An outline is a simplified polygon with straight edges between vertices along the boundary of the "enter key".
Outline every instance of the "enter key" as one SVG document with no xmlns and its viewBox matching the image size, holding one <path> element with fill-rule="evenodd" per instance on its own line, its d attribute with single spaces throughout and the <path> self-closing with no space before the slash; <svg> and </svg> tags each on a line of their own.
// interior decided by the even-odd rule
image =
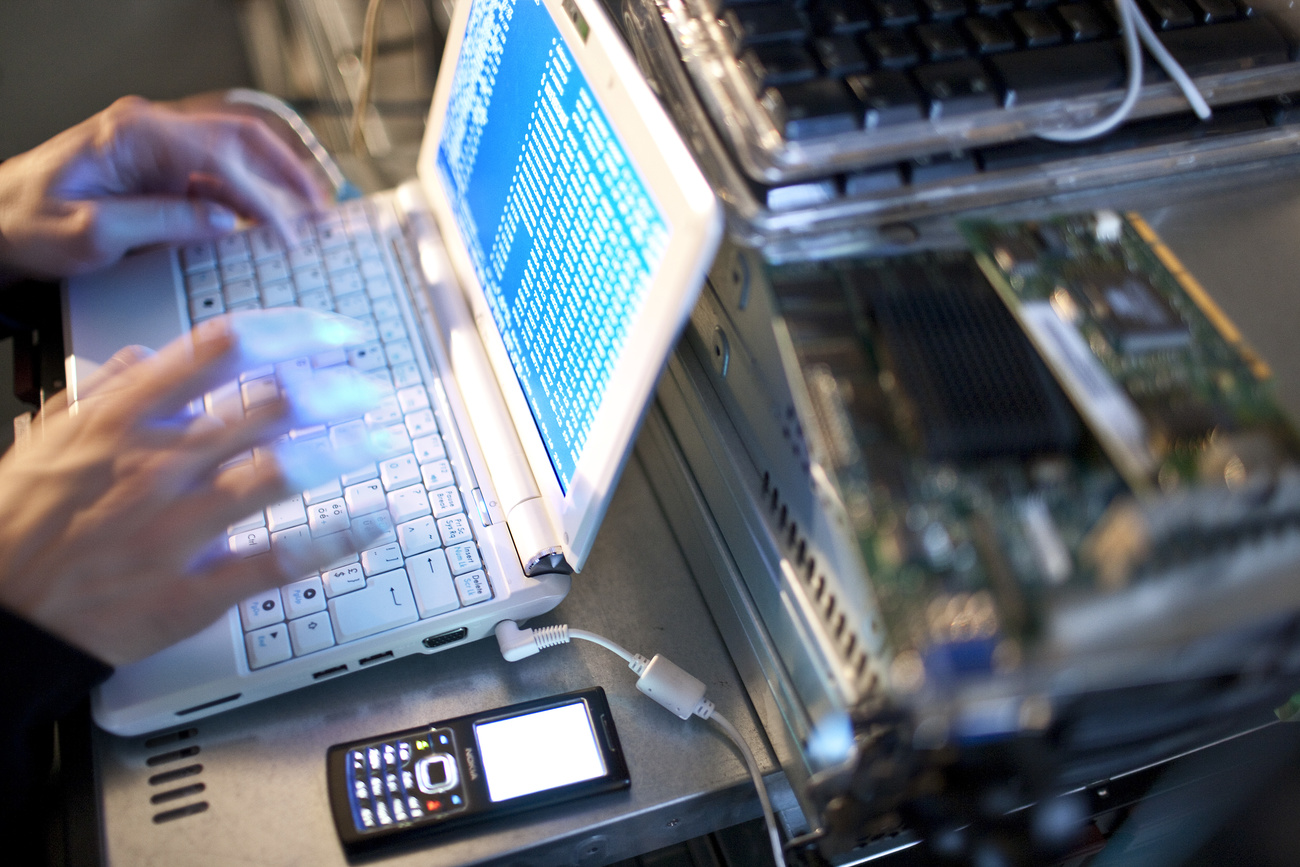
<svg viewBox="0 0 1300 867">
<path fill-rule="evenodd" d="M 329 605 L 337 641 L 342 643 L 359 639 L 418 620 L 418 615 L 415 602 L 405 570 L 399 569 L 369 578 L 366 588 L 331 599 Z"/>
</svg>

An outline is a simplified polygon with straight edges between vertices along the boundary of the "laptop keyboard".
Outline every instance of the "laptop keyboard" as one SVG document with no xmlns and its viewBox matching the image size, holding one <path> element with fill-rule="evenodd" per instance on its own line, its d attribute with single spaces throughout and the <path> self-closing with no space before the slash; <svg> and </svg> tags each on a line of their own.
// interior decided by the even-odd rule
<svg viewBox="0 0 1300 867">
<path fill-rule="evenodd" d="M 730 51 L 787 142 L 1046 100 L 1088 95 L 1123 87 L 1127 73 L 1112 5 L 1088 0 L 1065 2 L 1037 0 L 790 0 L 760 3 L 720 0 L 719 20 Z M 1193 77 L 1289 62 L 1292 47 L 1274 24 L 1233 0 L 1142 0 L 1141 8 L 1169 51 Z"/>
<path fill-rule="evenodd" d="M 492 599 L 493 590 L 487 578 L 417 355 L 422 351 L 410 332 L 377 239 L 368 203 L 357 199 L 303 223 L 297 243 L 287 247 L 273 229 L 262 225 L 209 243 L 190 244 L 180 250 L 191 317 L 195 323 L 225 312 L 290 305 L 340 312 L 368 324 L 371 339 L 363 345 L 250 371 L 204 398 L 207 411 L 222 418 L 239 417 L 248 409 L 275 397 L 284 383 L 334 365 L 351 365 L 392 388 L 382 404 L 364 417 L 290 432 L 289 436 L 309 442 L 356 442 L 369 431 L 386 430 L 392 448 L 383 460 L 275 504 L 228 528 L 229 550 L 243 556 L 260 556 L 282 545 L 301 545 L 328 534 L 354 529 L 375 540 L 369 548 L 325 570 L 246 600 L 238 607 L 249 668 L 258 669 Z M 251 452 L 236 461 L 253 461 Z"/>
</svg>

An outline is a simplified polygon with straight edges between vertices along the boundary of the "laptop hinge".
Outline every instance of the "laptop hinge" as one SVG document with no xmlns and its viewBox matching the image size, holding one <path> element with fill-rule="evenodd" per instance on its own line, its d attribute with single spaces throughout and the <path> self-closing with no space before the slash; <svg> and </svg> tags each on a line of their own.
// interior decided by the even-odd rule
<svg viewBox="0 0 1300 867">
<path fill-rule="evenodd" d="M 540 499 L 533 499 L 518 504 L 507 513 L 507 523 L 525 574 L 531 576 L 556 572 L 571 574 L 573 570 L 565 559 L 561 548 L 555 545 L 555 538 L 547 513 Z"/>
</svg>

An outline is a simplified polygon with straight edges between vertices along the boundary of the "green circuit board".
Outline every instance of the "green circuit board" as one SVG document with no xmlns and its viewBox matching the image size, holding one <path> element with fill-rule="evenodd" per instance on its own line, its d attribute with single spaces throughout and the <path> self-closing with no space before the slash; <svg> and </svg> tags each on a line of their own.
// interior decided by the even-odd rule
<svg viewBox="0 0 1300 867">
<path fill-rule="evenodd" d="M 794 349 L 820 443 L 854 530 L 894 656 L 930 679 L 1013 668 L 1039 643 L 1057 604 L 1124 589 L 1159 574 L 1180 555 L 1183 533 L 1207 534 L 1183 518 L 1223 499 L 1224 525 L 1209 530 L 1230 541 L 1278 515 L 1244 509 L 1240 492 L 1300 465 L 1300 441 L 1272 395 L 1267 367 L 1140 220 L 1103 211 L 1030 223 L 962 225 L 970 250 L 780 265 L 768 274 Z"/>
</svg>

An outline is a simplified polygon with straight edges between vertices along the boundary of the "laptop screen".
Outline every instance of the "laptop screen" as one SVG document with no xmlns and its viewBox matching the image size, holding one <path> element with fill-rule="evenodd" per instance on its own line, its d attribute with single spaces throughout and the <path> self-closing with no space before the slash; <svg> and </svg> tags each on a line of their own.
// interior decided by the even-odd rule
<svg viewBox="0 0 1300 867">
<path fill-rule="evenodd" d="M 628 337 L 629 324 L 641 309 L 668 244 L 670 226 L 627 154 L 545 7 L 535 0 L 472 0 L 436 157 L 436 168 L 495 321 L 562 490 L 567 494 L 611 375 Z"/>
</svg>

